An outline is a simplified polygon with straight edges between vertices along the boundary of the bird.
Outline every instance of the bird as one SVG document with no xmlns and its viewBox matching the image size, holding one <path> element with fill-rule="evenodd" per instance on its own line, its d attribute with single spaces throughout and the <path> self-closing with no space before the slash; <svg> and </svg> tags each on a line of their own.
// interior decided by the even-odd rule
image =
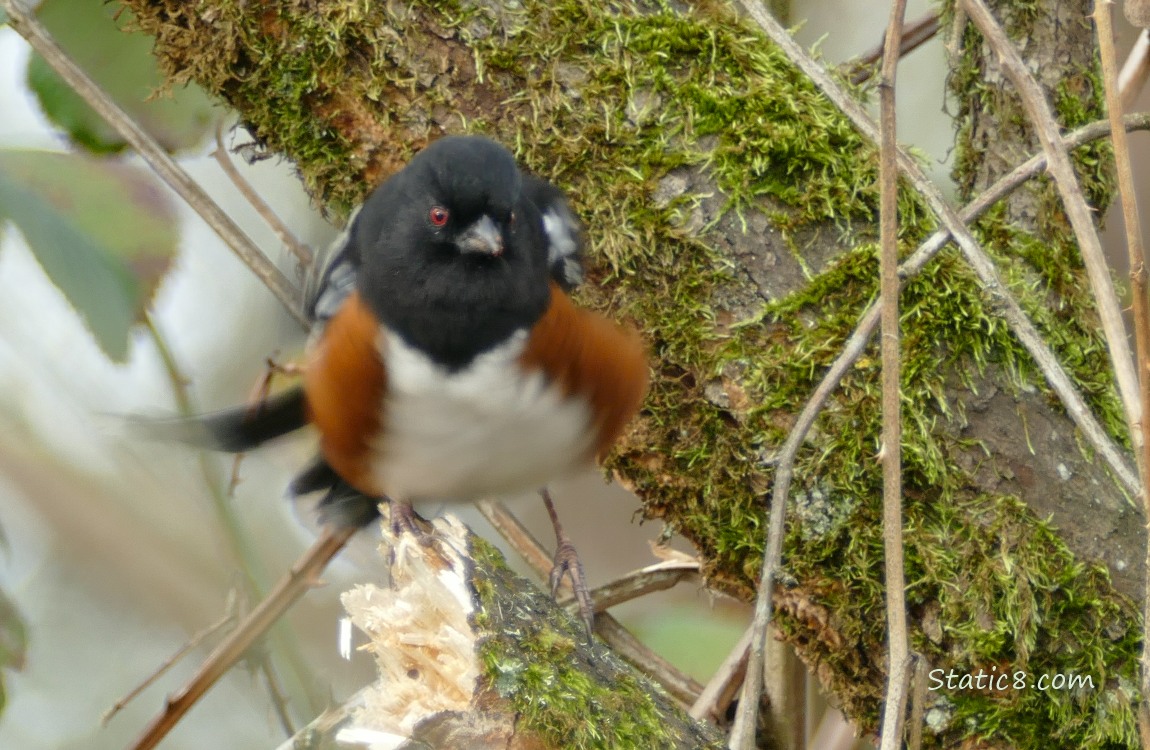
<svg viewBox="0 0 1150 750">
<path fill-rule="evenodd" d="M 490 138 L 448 135 L 431 143 L 370 193 L 305 290 L 308 316 L 315 321 L 301 383 L 258 403 L 190 419 L 153 421 L 151 434 L 222 451 L 244 452 L 311 424 L 319 434 L 319 453 L 289 484 L 291 494 L 325 493 L 319 505 L 325 532 L 293 569 L 294 579 L 305 569 L 317 575 L 356 530 L 378 518 L 379 502 L 388 500 L 393 531 L 421 533 L 412 512 L 412 501 L 462 502 L 538 489 L 555 517 L 546 485 L 592 466 L 605 455 L 641 406 L 649 383 L 646 349 L 639 334 L 573 302 L 567 292 L 583 280 L 582 232 L 561 190 L 546 181 L 522 172 L 510 151 Z M 556 570 L 581 578 L 581 567 L 558 523 Z M 195 681 L 168 702 L 182 711 L 207 688 Z M 282 592 L 274 588 L 266 617 L 289 606 L 303 591 Z M 251 643 L 218 646 L 233 663 Z"/>
</svg>

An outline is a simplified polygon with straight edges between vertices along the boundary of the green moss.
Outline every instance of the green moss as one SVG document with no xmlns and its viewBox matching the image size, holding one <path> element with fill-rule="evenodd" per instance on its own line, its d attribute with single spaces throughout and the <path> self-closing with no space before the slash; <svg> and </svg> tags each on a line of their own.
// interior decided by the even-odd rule
<svg viewBox="0 0 1150 750">
<path fill-rule="evenodd" d="M 533 593 L 513 603 L 497 600 L 496 588 L 486 576 L 513 577 L 497 549 L 478 539 L 472 551 L 478 567 L 474 577 L 482 609 L 499 622 L 487 621 L 487 635 L 482 637 L 480 651 L 485 683 L 519 713 L 522 727 L 543 737 L 547 745 L 578 750 L 597 748 L 677 748 L 693 741 L 680 736 L 665 719 L 670 704 L 659 690 L 596 644 L 587 644 L 582 624 L 567 618 L 559 629 L 552 629 L 536 612 L 554 607 L 545 595 L 526 585 Z M 701 742 L 697 746 L 719 748 L 722 744 Z"/>
<path fill-rule="evenodd" d="M 211 31 L 230 40 L 214 67 L 171 39 L 178 76 L 195 76 L 233 103 L 267 148 L 291 155 L 320 201 L 337 207 L 350 204 L 442 128 L 489 133 L 513 147 L 525 165 L 563 186 L 588 226 L 594 279 L 580 301 L 627 316 L 647 336 L 658 370 L 638 430 L 610 462 L 643 495 L 647 514 L 662 517 L 701 549 L 710 585 L 751 600 L 762 555 L 772 454 L 876 291 L 876 250 L 865 231 L 876 215 L 875 153 L 771 45 L 716 4 L 684 11 L 581 0 L 521 0 L 517 5 L 468 3 L 356 4 L 333 1 L 276 6 L 259 17 L 227 4 Z M 1123 696 L 1133 693 L 1138 617 L 1095 568 L 1081 566 L 1041 521 L 1012 497 L 983 495 L 955 456 L 973 447 L 945 428 L 962 406 L 948 401 L 946 373 L 969 382 L 989 371 L 1004 388 L 1045 388 L 1029 358 L 982 296 L 981 286 L 955 252 L 945 252 L 906 287 L 902 301 L 905 516 L 910 607 L 937 612 L 938 632 L 914 632 L 915 646 L 936 664 L 1092 675 L 1101 686 L 1093 693 L 938 694 L 935 743 L 994 736 L 1028 747 L 1072 747 L 1130 744 L 1134 722 Z M 876 655 L 884 650 L 878 451 L 879 381 L 877 355 L 870 353 L 847 376 L 804 445 L 794 475 L 806 509 L 788 529 L 785 578 L 804 599 L 801 606 L 781 602 L 777 625 L 832 682 L 838 698 L 865 730 L 875 727 L 884 675 Z M 565 665 L 578 630 L 550 631 L 524 620 L 521 639 L 486 641 L 482 657 L 491 687 L 514 704 L 530 728 L 571 747 L 604 747 L 605 725 L 637 747 L 661 747 L 672 738 L 643 735 L 651 689 L 625 677 L 607 691 Z M 1100 348 L 1074 249 L 1047 186 L 1038 202 L 1042 226 L 1027 234 L 994 212 L 977 228 L 1010 287 L 1043 330 L 1114 435 L 1125 434 L 1109 377 L 1095 366 Z M 731 290 L 749 288 L 729 257 L 709 242 L 706 196 L 687 192 L 659 205 L 652 198 L 667 176 L 699 171 L 715 183 L 733 216 L 762 212 L 804 263 L 807 238 L 817 231 L 833 234 L 844 250 L 831 264 L 813 271 L 803 291 L 752 306 L 744 320 L 721 320 L 716 313 Z M 956 170 L 961 191 L 972 191 L 984 153 L 970 140 L 970 107 L 996 108 L 1007 128 L 1027 128 L 1021 107 L 969 57 L 960 60 L 952 79 L 963 129 Z M 1068 127 L 1097 116 L 1096 77 L 1068 78 L 1055 104 Z M 927 211 L 906 190 L 900 195 L 901 241 L 907 251 L 933 227 Z M 1104 152 L 1077 156 L 1092 200 L 1108 199 Z M 718 406 L 706 390 L 717 383 L 739 390 L 741 405 Z M 1011 28 L 1033 22 L 1036 3 L 1026 3 L 1011 15 Z M 498 606 L 476 623 L 495 632 Z M 479 597 L 488 600 L 497 588 L 478 579 Z M 496 554 L 480 545 L 485 568 Z"/>
</svg>

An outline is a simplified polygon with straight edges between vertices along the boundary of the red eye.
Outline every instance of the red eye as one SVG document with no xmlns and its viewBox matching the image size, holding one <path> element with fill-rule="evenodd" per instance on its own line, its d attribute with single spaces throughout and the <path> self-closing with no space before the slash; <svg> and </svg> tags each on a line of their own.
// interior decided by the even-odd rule
<svg viewBox="0 0 1150 750">
<path fill-rule="evenodd" d="M 432 224 L 438 227 L 442 227 L 447 223 L 449 216 L 449 212 L 444 207 L 436 206 L 430 210 L 429 217 Z"/>
</svg>

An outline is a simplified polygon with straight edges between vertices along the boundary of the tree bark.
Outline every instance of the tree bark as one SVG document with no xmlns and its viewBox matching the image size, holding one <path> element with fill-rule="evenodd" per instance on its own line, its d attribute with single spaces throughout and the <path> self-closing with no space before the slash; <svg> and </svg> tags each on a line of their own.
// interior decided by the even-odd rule
<svg viewBox="0 0 1150 750">
<path fill-rule="evenodd" d="M 284 747 L 417 747 L 426 750 L 546 750 L 590 746 L 680 749 L 721 748 L 721 735 L 712 725 L 694 721 L 666 695 L 598 641 L 588 638 L 583 624 L 560 610 L 551 598 L 509 570 L 498 553 L 451 515 L 433 521 L 433 532 L 422 539 L 406 533 L 396 539 L 382 523 L 390 567 L 389 586 L 361 585 L 342 596 L 352 622 L 369 637 L 365 648 L 374 653 L 381 678 L 335 711 L 329 711 L 286 743 Z"/>
<path fill-rule="evenodd" d="M 631 320 L 646 335 L 655 358 L 655 379 L 643 414 L 609 465 L 640 496 L 647 516 L 660 518 L 699 547 L 709 586 L 750 601 L 762 554 L 773 452 L 876 289 L 877 154 L 775 48 L 718 2 L 668 8 L 653 3 L 522 0 L 517 4 L 288 3 L 268 4 L 127 0 L 174 84 L 194 80 L 232 105 L 262 148 L 291 157 L 318 202 L 337 211 L 350 206 L 430 140 L 448 132 L 484 132 L 513 147 L 525 165 L 563 186 L 589 227 L 593 273 L 580 301 Z M 980 746 L 1024 747 L 1134 745 L 1131 703 L 1137 655 L 1142 520 L 1107 474 L 1093 464 L 1067 420 L 957 254 L 944 253 L 904 288 L 904 494 L 912 647 L 945 675 L 1011 674 L 1008 690 L 943 688 L 926 692 L 928 745 L 956 746 L 977 736 Z M 861 360 L 820 419 L 799 459 L 775 624 L 862 729 L 874 732 L 883 692 L 883 648 L 877 356 Z M 998 253 L 1011 286 L 1049 335 L 1114 435 L 1124 431 L 1073 244 L 1041 199 L 1019 198 L 982 228 L 983 241 Z M 1088 112 L 1097 112 L 1094 67 L 1089 26 L 1085 37 L 1034 33 L 1022 51 L 1036 69 L 1064 65 L 1047 83 Z M 1030 147 L 996 136 L 988 120 L 972 118 L 964 133 L 967 190 L 975 191 Z M 899 201 L 907 248 L 926 235 L 933 223 L 913 194 Z M 1071 673 L 1092 678 L 1094 688 L 1062 691 L 1014 687 L 1016 673 L 1028 680 Z M 1085 4 L 1039 3 L 1026 22 L 1045 24 L 1045 5 L 1062 7 L 1059 24 L 1086 25 Z M 955 75 L 964 118 L 971 86 L 994 84 L 991 71 L 975 66 Z M 1091 179 L 1103 183 L 1105 171 L 1089 164 Z"/>
<path fill-rule="evenodd" d="M 1141 599 L 1142 571 L 1139 565 L 1146 543 L 1140 515 L 1121 493 L 1098 491 L 1111 484 L 1105 468 L 1065 442 L 1073 438 L 1043 406 L 1041 394 L 1030 394 L 1022 420 L 1007 414 L 1006 404 L 992 392 L 989 398 L 965 395 L 962 400 L 981 405 L 969 429 L 981 437 L 995 461 L 974 473 L 979 488 L 1022 496 L 1039 517 L 1051 519 L 1071 548 L 1083 559 L 1105 561 L 1116 589 L 1133 598 Z M 1077 351 L 1072 342 L 1098 330 L 1100 323 L 1088 297 L 1090 292 L 1053 185 L 1044 177 L 1015 192 L 999 211 L 977 224 L 983 239 L 1015 277 L 1039 281 L 1041 298 L 1028 297 L 1034 317 L 1056 347 L 1068 331 L 1075 337 L 1061 346 L 1062 361 L 1083 384 L 1097 412 L 1109 418 L 1113 433 L 1125 438 L 1105 367 L 1105 350 Z M 1005 174 L 1015 157 L 1040 150 L 1036 134 L 1025 118 L 1022 103 L 1006 82 L 997 58 L 974 28 L 960 20 L 951 33 L 952 90 L 958 103 L 955 175 L 963 197 L 968 199 Z M 1013 40 L 1033 51 L 1027 62 L 1067 129 L 1103 118 L 1102 85 L 1096 65 L 1093 27 L 1088 19 L 1093 2 L 1043 3 L 1023 12 L 1015 3 L 996 3 L 1001 22 Z M 1113 191 L 1108 145 L 1100 142 L 1076 153 L 1082 188 L 1101 216 Z M 1037 448 L 1031 439 L 1033 435 L 1047 436 Z M 984 462 L 973 456 L 964 459 L 969 464 Z"/>
</svg>

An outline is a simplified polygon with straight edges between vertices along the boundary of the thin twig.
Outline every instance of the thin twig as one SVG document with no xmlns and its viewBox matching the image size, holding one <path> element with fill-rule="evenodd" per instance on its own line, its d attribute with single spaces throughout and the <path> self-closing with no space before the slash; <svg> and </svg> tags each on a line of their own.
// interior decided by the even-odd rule
<svg viewBox="0 0 1150 750">
<path fill-rule="evenodd" d="M 116 701 L 114 705 L 105 712 L 101 718 L 101 724 L 105 725 L 117 714 L 141 693 L 167 672 L 186 655 L 207 639 L 236 620 L 234 599 L 228 608 L 228 612 L 220 619 L 197 632 L 178 649 L 167 658 L 149 675 L 125 695 Z"/>
<path fill-rule="evenodd" d="M 1141 411 L 1137 380 L 1120 305 L 1095 226 L 1092 211 L 1086 202 L 1065 145 L 1060 137 L 1060 128 L 1040 87 L 997 21 L 982 0 L 962 0 L 966 12 L 1000 61 L 1003 71 L 1015 86 L 1047 156 L 1049 171 L 1062 200 L 1064 210 L 1070 222 L 1087 270 L 1108 348 L 1119 393 L 1124 406 L 1132 440 L 1137 448 L 1141 440 L 1138 428 Z"/>
<path fill-rule="evenodd" d="M 273 709 L 282 730 L 288 738 L 296 735 L 296 728 L 289 714 L 288 707 L 288 701 L 281 687 L 280 682 L 270 658 L 265 654 L 260 660 L 259 668 L 263 675 L 270 696 Z"/>
<path fill-rule="evenodd" d="M 1112 131 L 1112 140 L 1129 258 L 1135 338 L 1139 377 L 1142 421 L 1137 427 L 1140 431 L 1143 454 L 1141 463 L 1142 493 L 1145 517 L 1150 518 L 1150 440 L 1146 432 L 1146 418 L 1150 413 L 1150 298 L 1148 294 L 1148 278 L 1128 142 L 1125 130 L 1121 127 L 1122 107 L 1117 81 L 1117 56 L 1114 48 L 1113 3 L 1108 0 L 1097 0 L 1093 14 L 1098 36 L 1107 107 Z M 1143 646 L 1141 661 L 1141 696 L 1139 712 L 1150 716 L 1150 576 L 1146 576 L 1144 599 Z M 1144 569 L 1150 572 L 1150 544 L 1148 544 Z M 1150 748 L 1150 736 L 1142 735 L 1142 748 Z"/>
<path fill-rule="evenodd" d="M 691 717 L 700 720 L 709 720 L 717 724 L 721 724 L 731 703 L 734 699 L 745 676 L 753 628 L 749 627 L 744 633 L 691 706 L 688 712 Z"/>
<path fill-rule="evenodd" d="M 700 684 L 672 665 L 634 637 L 609 612 L 599 612 L 595 618 L 594 631 L 616 652 L 658 683 L 685 706 L 692 705 L 703 688 Z M 553 563 L 551 557 L 518 518 L 511 513 L 503 503 L 496 501 L 484 500 L 474 503 L 485 518 L 512 546 L 515 551 L 531 567 L 541 580 L 547 580 Z"/>
<path fill-rule="evenodd" d="M 474 503 L 484 517 L 511 546 L 514 551 L 522 558 L 543 581 L 548 580 L 552 563 L 552 558 L 543 546 L 502 501 L 481 500 Z M 570 591 L 569 584 L 565 578 L 562 584 Z"/>
<path fill-rule="evenodd" d="M 242 586 L 246 601 L 255 602 L 262 598 L 265 587 L 266 575 L 247 533 L 237 515 L 233 497 L 238 477 L 238 469 L 242 454 L 238 454 L 233 464 L 232 476 L 226 489 L 221 488 L 215 459 L 206 452 L 197 450 L 198 463 L 225 540 L 225 544 L 242 575 Z M 187 381 L 165 337 L 151 314 L 145 312 L 143 320 L 170 381 L 179 414 L 186 419 L 194 417 L 196 410 L 187 388 Z M 277 635 L 277 650 L 287 662 L 296 687 L 300 688 L 313 712 L 322 710 L 323 699 L 312 686 L 314 682 L 302 656 L 297 637 L 292 628 L 283 628 Z M 278 714 L 286 718 L 282 707 L 281 688 L 273 683 L 274 677 L 270 663 L 270 655 L 265 653 L 260 656 L 261 667 L 268 679 L 271 698 Z"/>
<path fill-rule="evenodd" d="M 212 155 L 214 159 L 251 206 L 281 242 L 298 259 L 301 269 L 309 269 L 313 263 L 313 254 L 309 247 L 299 241 L 234 165 L 223 142 L 223 119 L 217 125 L 215 136 L 217 146 Z"/>
<path fill-rule="evenodd" d="M 242 657 L 259 637 L 264 633 L 305 593 L 313 586 L 328 563 L 345 545 L 357 529 L 349 526 L 339 528 L 325 527 L 316 541 L 284 577 L 280 579 L 268 595 L 237 628 L 209 656 L 196 674 L 186 686 L 167 700 L 165 710 L 156 717 L 131 747 L 132 750 L 148 750 L 154 748 L 206 691 Z"/>
<path fill-rule="evenodd" d="M 859 323 L 805 405 L 776 457 L 776 475 L 770 507 L 771 520 L 766 555 L 760 580 L 773 579 L 781 554 L 783 520 L 774 520 L 784 514 L 795 460 L 806 435 L 831 394 L 864 351 L 879 322 L 881 308 L 873 302 L 862 315 Z M 1040 154 L 1032 157 L 998 181 L 964 208 L 959 217 L 964 222 L 973 222 L 1009 193 L 1042 172 L 1045 167 L 1045 156 Z M 1135 494 L 1140 490 L 1137 477 L 1126 463 L 1121 450 L 1116 446 L 1079 398 L 1080 411 L 1078 424 L 1127 490 Z M 951 235 L 944 227 L 930 237 L 901 265 L 900 274 L 905 279 L 917 274 L 949 241 Z M 1066 139 L 1068 146 L 1076 147 L 1105 136 L 1109 131 L 1109 123 L 1101 120 L 1074 131 Z M 764 634 L 770 619 L 772 588 L 761 588 L 755 612 L 755 630 Z M 1150 129 L 1150 115 L 1144 113 L 1124 118 L 1127 128 Z M 1046 358 L 1061 370 L 1053 355 Z M 761 680 L 759 686 L 751 689 L 761 692 Z M 739 711 L 747 704 L 741 701 Z"/>
<path fill-rule="evenodd" d="M 212 457 L 206 451 L 197 451 L 201 473 L 213 502 L 213 506 L 227 542 L 226 546 L 243 575 L 245 595 L 254 602 L 262 595 L 264 574 L 260 567 L 258 558 L 251 553 L 253 546 L 237 517 L 230 493 L 221 489 Z M 192 418 L 196 412 L 186 386 L 186 379 L 183 375 L 171 349 L 151 314 L 144 314 L 143 321 L 164 367 L 172 387 L 178 414 L 184 418 Z"/>
<path fill-rule="evenodd" d="M 906 616 L 902 518 L 901 434 L 898 245 L 898 183 L 895 98 L 899 46 L 888 40 L 883 57 L 879 90 L 880 94 L 880 273 L 882 392 L 882 432 L 880 456 L 883 470 L 883 532 L 888 648 L 887 681 L 880 737 L 881 750 L 895 750 L 902 746 L 902 730 L 905 713 L 909 643 Z M 892 2 L 886 40 L 901 39 L 906 0 Z"/>
<path fill-rule="evenodd" d="M 622 626 L 616 619 L 605 614 L 595 618 L 595 631 L 610 647 L 612 651 L 659 684 L 684 708 L 693 705 L 702 691 L 702 685 L 653 651 Z"/>
<path fill-rule="evenodd" d="M 589 591 L 593 606 L 593 611 L 597 614 L 617 605 L 636 599 L 648 594 L 669 589 L 683 582 L 698 580 L 700 566 L 698 562 L 660 562 L 628 573 L 615 580 Z M 578 604 L 573 597 L 567 596 L 557 603 L 570 610 L 576 609 Z"/>
<path fill-rule="evenodd" d="M 1118 447 L 1094 417 L 1058 361 L 1016 301 L 1005 291 L 992 260 L 981 248 L 964 222 L 974 219 L 975 201 L 962 217 L 946 201 L 937 187 L 929 181 L 913 159 L 899 148 L 899 165 L 903 174 L 940 219 L 943 226 L 903 266 L 901 274 L 905 277 L 918 271 L 953 237 L 1010 327 L 1038 365 L 1048 383 L 1061 400 L 1069 416 L 1129 492 L 1138 493 L 1139 484 Z M 779 453 L 769 509 L 770 518 L 754 618 L 755 637 L 752 641 L 747 678 L 731 738 L 730 748 L 751 748 L 763 682 L 764 644 L 771 616 L 774 578 L 780 563 L 787 499 L 798 449 L 828 397 L 864 350 L 879 318 L 878 307 L 874 304 L 864 313 L 859 325 L 802 410 Z M 877 140 L 877 127 L 859 103 L 849 96 L 824 68 L 800 47 L 757 0 L 740 0 L 749 15 L 767 35 L 853 123 L 868 139 Z M 1034 156 L 1027 165 L 1017 168 L 983 196 L 1000 189 L 1004 195 L 1034 174 L 1030 170 L 1046 166 Z M 991 205 L 997 197 L 978 206 L 979 215 Z"/>
<path fill-rule="evenodd" d="M 935 11 L 929 11 L 921 17 L 906 25 L 901 35 L 900 57 L 904 57 L 936 36 L 940 28 L 939 14 Z M 858 59 L 847 64 L 852 73 L 851 82 L 855 85 L 861 85 L 873 76 L 875 64 L 881 60 L 885 44 L 885 40 L 861 55 Z"/>
<path fill-rule="evenodd" d="M 914 657 L 914 666 L 913 689 L 911 695 L 911 704 L 907 745 L 908 750 L 921 750 L 922 746 L 927 693 L 928 663 L 923 654 L 919 654 Z"/>
<path fill-rule="evenodd" d="M 1058 361 L 1019 305 L 1005 290 L 994 263 L 975 239 L 959 214 L 946 200 L 937 186 L 927 178 L 915 160 L 899 148 L 899 165 L 904 177 L 940 220 L 942 228 L 935 236 L 944 244 L 950 236 L 959 247 L 971 267 L 979 277 L 984 291 L 1032 358 L 1086 440 L 1104 459 L 1129 491 L 1140 492 L 1137 476 L 1128 467 L 1122 453 L 1094 417 Z M 816 60 L 807 54 L 763 8 L 759 0 L 740 0 L 749 14 L 770 38 L 852 122 L 863 135 L 877 143 L 879 135 L 877 126 L 860 104 L 851 97 Z"/>
<path fill-rule="evenodd" d="M 292 316 L 307 328 L 308 322 L 303 313 L 300 293 L 254 244 L 235 223 L 171 157 L 149 135 L 109 98 L 107 94 L 63 52 L 36 18 L 15 0 L 0 0 L 0 6 L 7 11 L 10 25 L 30 44 L 73 90 L 128 142 L 160 177 L 202 218 L 280 301 Z"/>
<path fill-rule="evenodd" d="M 947 242 L 947 234 L 954 239 L 1013 332 L 1034 359 L 1053 390 L 1058 395 L 1071 418 L 1127 488 L 1139 487 L 1121 452 L 1094 417 L 1064 370 L 1016 301 L 1005 290 L 993 262 L 976 241 L 967 226 L 917 164 L 903 149 L 898 149 L 898 163 L 903 175 L 944 225 L 932 238 L 938 244 L 931 253 L 922 252 L 917 262 L 923 264 Z M 809 400 L 781 448 L 769 508 L 770 518 L 754 618 L 755 631 L 743 694 L 732 735 L 730 748 L 751 748 L 763 680 L 764 644 L 771 615 L 774 577 L 780 563 L 787 500 L 797 450 L 829 395 L 855 359 L 860 356 L 878 319 L 878 309 L 874 305 L 864 315 L 856 334 L 850 341 Z M 812 58 L 766 10 L 760 0 L 741 0 L 742 7 L 779 49 L 845 114 L 862 134 L 874 142 L 879 140 L 878 127 L 859 103 L 845 91 L 819 62 Z"/>
</svg>

